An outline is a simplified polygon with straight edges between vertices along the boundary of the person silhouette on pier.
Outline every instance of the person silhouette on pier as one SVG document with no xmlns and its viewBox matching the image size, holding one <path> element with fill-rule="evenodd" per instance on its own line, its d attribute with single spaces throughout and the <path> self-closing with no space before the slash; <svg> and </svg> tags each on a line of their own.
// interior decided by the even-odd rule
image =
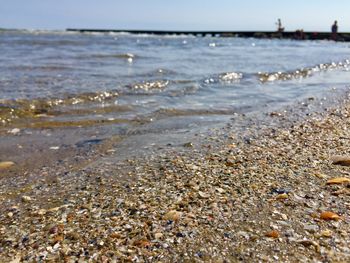
<svg viewBox="0 0 350 263">
<path fill-rule="evenodd" d="M 334 23 L 331 28 L 332 35 L 331 36 L 332 40 L 337 40 L 338 28 L 337 20 L 335 20 Z"/>
<path fill-rule="evenodd" d="M 284 32 L 284 27 L 282 27 L 281 19 L 279 18 L 276 24 L 277 26 L 277 32 Z"/>
</svg>

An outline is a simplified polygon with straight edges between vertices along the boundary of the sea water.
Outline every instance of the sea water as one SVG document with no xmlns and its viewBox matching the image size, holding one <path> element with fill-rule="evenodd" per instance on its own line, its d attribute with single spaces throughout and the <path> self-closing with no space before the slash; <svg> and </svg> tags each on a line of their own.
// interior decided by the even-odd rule
<svg viewBox="0 0 350 263">
<path fill-rule="evenodd" d="M 348 43 L 328 41 L 299 41 L 293 40 L 216 37 L 133 35 L 125 33 L 95 34 L 87 34 L 67 32 L 19 31 L 1 31 L 0 37 L 0 133 L 3 137 L 2 142 L 15 130 L 26 131 L 27 136 L 42 130 L 61 131 L 64 135 L 55 140 L 55 145 L 76 144 L 78 139 L 105 138 L 116 136 L 126 137 L 134 135 L 154 134 L 159 140 L 163 134 L 180 132 L 189 133 L 196 127 L 203 127 L 228 121 L 235 114 L 246 114 L 254 112 L 268 112 L 307 98 L 325 98 L 336 90 L 345 92 L 349 86 L 350 49 Z"/>
</svg>

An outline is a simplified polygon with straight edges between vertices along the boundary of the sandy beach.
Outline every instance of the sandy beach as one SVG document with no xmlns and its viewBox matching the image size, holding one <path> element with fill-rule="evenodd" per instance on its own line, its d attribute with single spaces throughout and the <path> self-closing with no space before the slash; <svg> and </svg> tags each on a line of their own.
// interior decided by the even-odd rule
<svg viewBox="0 0 350 263">
<path fill-rule="evenodd" d="M 185 145 L 184 150 L 170 150 L 146 157 L 129 159 L 119 163 L 108 162 L 108 153 L 88 157 L 78 166 L 68 162 L 30 171 L 21 175 L 11 176 L 11 168 L 3 168 L 0 186 L 0 261 L 6 262 L 231 262 L 345 262 L 350 260 L 349 239 L 349 176 L 350 103 L 346 101 L 335 107 L 294 120 L 290 111 L 271 112 L 264 123 L 254 124 L 240 133 L 232 132 L 229 126 L 219 130 L 204 139 Z"/>
</svg>

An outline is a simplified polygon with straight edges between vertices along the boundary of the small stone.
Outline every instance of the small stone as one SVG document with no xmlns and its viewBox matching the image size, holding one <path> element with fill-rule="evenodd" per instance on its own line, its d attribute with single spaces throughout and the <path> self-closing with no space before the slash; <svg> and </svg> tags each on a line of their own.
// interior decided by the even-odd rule
<svg viewBox="0 0 350 263">
<path fill-rule="evenodd" d="M 19 133 L 20 131 L 20 129 L 19 128 L 15 128 L 10 130 L 9 129 L 8 133 L 11 134 L 15 135 Z"/>
<path fill-rule="evenodd" d="M 41 209 L 37 211 L 37 215 L 41 215 L 39 216 L 45 215 L 47 211 L 45 209 Z"/>
<path fill-rule="evenodd" d="M 7 169 L 14 165 L 15 163 L 11 161 L 2 161 L 4 162 L 0 162 L 0 170 L 3 169 Z"/>
<path fill-rule="evenodd" d="M 288 199 L 288 194 L 286 193 L 281 193 L 283 194 L 278 194 L 276 197 L 277 200 L 281 200 Z"/>
<path fill-rule="evenodd" d="M 221 188 L 217 187 L 219 188 L 215 188 L 217 189 L 215 190 L 221 194 L 225 192 L 225 190 Z"/>
<path fill-rule="evenodd" d="M 13 216 L 13 213 L 11 212 L 10 212 L 6 215 L 10 218 L 14 217 Z"/>
<path fill-rule="evenodd" d="M 8 262 L 13 263 L 20 263 L 21 261 L 21 255 L 19 254 L 17 254 L 15 258 L 14 258 L 10 261 Z"/>
<path fill-rule="evenodd" d="M 309 232 L 312 233 L 314 233 L 318 231 L 319 227 L 316 225 L 304 225 L 304 229 Z"/>
<path fill-rule="evenodd" d="M 201 198 L 205 199 L 210 197 L 211 196 L 207 193 L 200 191 L 198 193 Z"/>
<path fill-rule="evenodd" d="M 189 143 L 186 143 L 182 146 L 186 147 L 191 148 L 193 147 L 193 143 L 191 142 L 187 142 Z"/>
<path fill-rule="evenodd" d="M 164 215 L 164 220 L 178 221 L 181 217 L 182 213 L 175 210 L 172 210 L 170 211 Z"/>
<path fill-rule="evenodd" d="M 162 238 L 163 236 L 163 234 L 158 232 L 159 233 L 155 233 L 154 235 L 155 239 L 159 239 L 158 240 Z"/>
<path fill-rule="evenodd" d="M 69 232 L 66 234 L 66 238 L 72 240 L 78 240 L 79 238 L 79 234 L 75 232 Z"/>
<path fill-rule="evenodd" d="M 332 232 L 331 231 L 327 229 L 327 230 L 322 231 L 320 234 L 322 237 L 327 237 L 328 238 L 332 237 Z"/>
<path fill-rule="evenodd" d="M 288 216 L 285 214 L 281 213 L 281 216 L 283 220 L 288 220 Z"/>
<path fill-rule="evenodd" d="M 33 199 L 31 197 L 27 196 L 22 196 L 21 200 L 23 201 L 21 202 L 29 202 Z"/>
<path fill-rule="evenodd" d="M 316 173 L 312 175 L 314 175 L 314 176 L 322 179 L 327 178 L 327 175 L 320 173 Z"/>
<path fill-rule="evenodd" d="M 316 251 L 318 252 L 320 249 L 320 247 L 318 243 L 312 240 L 308 240 L 304 239 L 305 240 L 300 240 L 296 242 L 300 244 L 301 244 L 306 247 L 314 246 Z"/>
</svg>

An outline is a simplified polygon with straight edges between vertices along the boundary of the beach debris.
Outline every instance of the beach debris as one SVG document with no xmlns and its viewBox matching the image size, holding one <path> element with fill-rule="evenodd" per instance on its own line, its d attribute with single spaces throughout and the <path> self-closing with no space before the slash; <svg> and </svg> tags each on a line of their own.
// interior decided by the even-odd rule
<svg viewBox="0 0 350 263">
<path fill-rule="evenodd" d="M 270 231 L 266 233 L 265 234 L 266 237 L 273 238 L 278 238 L 280 235 L 278 231 L 277 230 L 274 230 Z"/>
<path fill-rule="evenodd" d="M 9 168 L 15 164 L 14 162 L 10 161 L 3 161 L 1 162 L 0 163 L 0 171 L 1 169 L 5 169 Z"/>
<path fill-rule="evenodd" d="M 350 178 L 343 177 L 339 177 L 337 178 L 333 178 L 327 181 L 326 185 L 327 183 L 327 185 L 332 184 L 337 184 L 348 183 L 350 182 Z"/>
<path fill-rule="evenodd" d="M 343 156 L 335 155 L 337 156 L 332 156 L 331 159 L 332 164 L 344 166 L 350 166 L 350 156 Z"/>
<path fill-rule="evenodd" d="M 341 218 L 340 216 L 335 213 L 329 211 L 325 211 L 320 214 L 320 219 L 327 220 L 340 220 Z"/>
</svg>

